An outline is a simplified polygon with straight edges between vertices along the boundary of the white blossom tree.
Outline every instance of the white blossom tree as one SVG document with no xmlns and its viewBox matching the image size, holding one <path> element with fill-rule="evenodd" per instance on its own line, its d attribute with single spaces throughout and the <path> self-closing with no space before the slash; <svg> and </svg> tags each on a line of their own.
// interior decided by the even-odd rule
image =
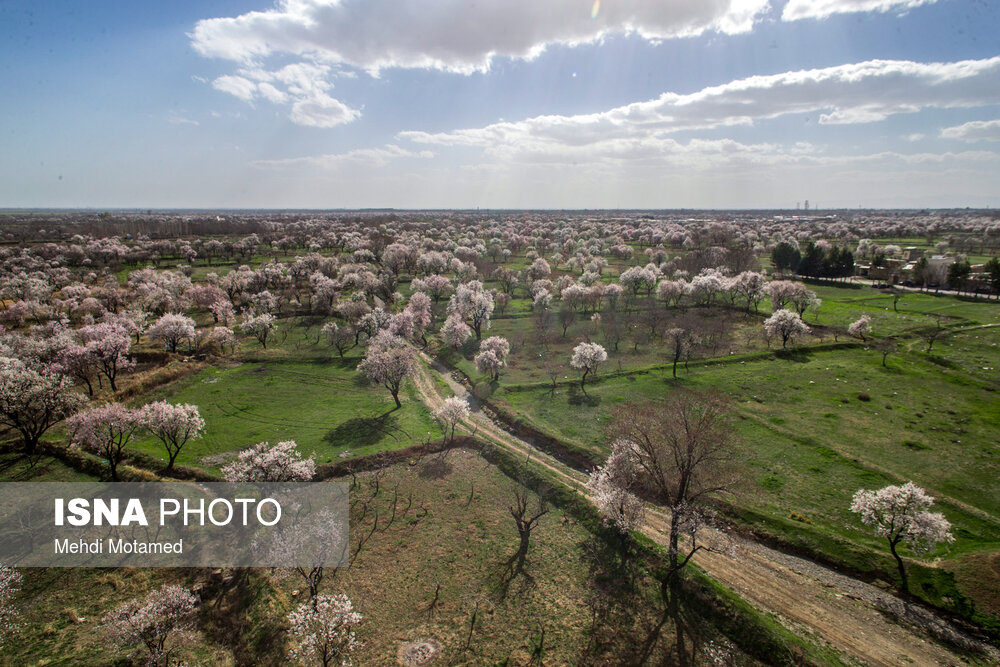
<svg viewBox="0 0 1000 667">
<path fill-rule="evenodd" d="M 849 325 L 848 330 L 849 335 L 859 338 L 863 341 L 867 340 L 867 336 L 871 331 L 871 317 L 865 313 L 857 320 Z"/>
<path fill-rule="evenodd" d="M 661 280 L 658 284 L 656 289 L 657 297 L 664 301 L 667 306 L 677 305 L 689 289 L 688 283 L 682 280 Z"/>
<path fill-rule="evenodd" d="M 268 313 L 262 313 L 260 314 L 247 314 L 240 325 L 241 331 L 245 334 L 255 337 L 265 350 L 267 346 L 267 340 L 273 329 L 275 320 L 274 316 Z"/>
<path fill-rule="evenodd" d="M 941 513 L 928 512 L 934 500 L 923 489 L 909 482 L 901 486 L 891 485 L 875 491 L 861 489 L 854 494 L 850 508 L 852 512 L 859 514 L 862 522 L 873 529 L 875 535 L 888 541 L 891 553 L 896 562 L 904 593 L 908 591 L 908 581 L 903 560 L 897 550 L 899 543 L 905 544 L 915 553 L 924 553 L 934 548 L 940 542 L 952 542 L 954 539 L 950 532 L 951 525 Z"/>
<path fill-rule="evenodd" d="M 327 667 L 334 664 L 351 665 L 351 654 L 360 646 L 354 628 L 362 622 L 361 614 L 353 610 L 353 604 L 346 595 L 340 594 L 335 596 L 319 595 L 311 602 L 304 603 L 289 614 L 288 619 L 290 627 L 289 632 L 295 645 L 290 655 L 300 664 L 317 664 Z"/>
<path fill-rule="evenodd" d="M 261 442 L 240 452 L 236 461 L 223 467 L 220 471 L 227 482 L 251 482 L 255 483 L 272 482 L 288 482 L 309 481 L 315 476 L 315 460 L 311 457 L 303 459 L 295 442 L 290 440 L 280 442 L 273 446 L 266 442 Z"/>
<path fill-rule="evenodd" d="M 748 271 L 744 271 L 735 276 L 730 283 L 730 287 L 735 293 L 745 304 L 745 310 L 749 314 L 751 306 L 756 313 L 759 303 L 765 294 L 765 286 L 766 282 L 764 276 L 758 272 Z"/>
<path fill-rule="evenodd" d="M 594 469 L 587 483 L 587 487 L 606 525 L 626 535 L 640 527 L 644 519 L 644 505 L 640 498 L 630 491 L 636 480 L 636 458 L 631 451 L 631 445 L 628 441 L 620 440 L 612 444 L 612 452 L 605 464 Z"/>
<path fill-rule="evenodd" d="M 0 356 L 0 423 L 17 431 L 21 436 L 26 454 L 33 455 L 41 436 L 53 426 L 72 414 L 86 403 L 86 398 L 73 390 L 71 382 L 65 376 L 40 373 L 28 367 L 21 360 Z"/>
<path fill-rule="evenodd" d="M 764 327 L 766 334 L 770 337 L 776 336 L 781 338 L 783 348 L 787 347 L 788 342 L 809 333 L 810 329 L 802 320 L 798 313 L 785 309 L 781 309 L 774 312 L 769 318 L 764 321 Z"/>
<path fill-rule="evenodd" d="M 401 407 L 399 393 L 402 383 L 413 371 L 414 357 L 414 350 L 402 339 L 387 333 L 381 333 L 372 340 L 364 358 L 357 368 L 372 384 L 381 384 L 390 391 L 397 408 Z"/>
<path fill-rule="evenodd" d="M 628 290 L 630 290 L 633 296 L 638 294 L 641 289 L 651 290 L 656 283 L 657 276 L 655 272 L 647 268 L 635 266 L 627 269 L 620 274 L 619 279 L 619 283 Z"/>
<path fill-rule="evenodd" d="M 156 666 L 169 665 L 170 651 L 166 645 L 170 633 L 182 626 L 197 604 L 197 598 L 192 592 L 182 586 L 166 585 L 149 593 L 145 598 L 132 600 L 116 608 L 104 618 L 103 623 L 113 644 L 120 649 L 141 643 L 148 651 L 148 664 Z"/>
<path fill-rule="evenodd" d="M 16 569 L 0 564 L 0 648 L 2 648 L 4 637 L 16 630 L 17 626 L 14 599 L 20 589 L 22 576 Z"/>
<path fill-rule="evenodd" d="M 197 406 L 188 404 L 170 404 L 165 401 L 156 401 L 142 407 L 139 412 L 140 425 L 158 438 L 164 445 L 168 458 L 167 470 L 172 469 L 176 458 L 187 441 L 200 437 L 204 432 L 205 422 L 201 417 Z"/>
<path fill-rule="evenodd" d="M 234 353 L 238 341 L 236 336 L 232 329 L 226 326 L 215 326 L 209 334 L 209 340 L 219 348 L 220 352 L 224 353 L 227 347 Z"/>
<path fill-rule="evenodd" d="M 340 357 L 343 358 L 346 352 L 354 346 L 354 331 L 346 326 L 340 326 L 334 322 L 327 322 L 322 328 L 321 332 L 329 344 L 336 349 Z"/>
<path fill-rule="evenodd" d="M 510 350 L 510 344 L 505 338 L 498 336 L 493 336 L 482 341 L 479 352 L 474 358 L 474 362 L 478 371 L 489 375 L 492 381 L 498 381 L 501 370 L 507 366 L 507 360 Z"/>
<path fill-rule="evenodd" d="M 191 318 L 175 313 L 165 313 L 148 329 L 147 334 L 151 339 L 161 341 L 166 345 L 171 352 L 176 352 L 178 346 L 181 342 L 194 340 L 195 334 L 195 323 Z"/>
<path fill-rule="evenodd" d="M 586 378 L 591 372 L 595 372 L 599 365 L 607 360 L 608 355 L 604 347 L 596 343 L 592 343 L 582 342 L 573 348 L 570 364 L 572 367 L 583 371 L 581 378 L 581 387 L 584 387 Z"/>
<path fill-rule="evenodd" d="M 456 426 L 463 420 L 468 418 L 470 413 L 469 405 L 467 401 L 461 398 L 455 397 L 450 397 L 444 400 L 443 406 L 435 413 L 435 417 L 441 422 L 448 437 L 449 441 L 454 440 L 454 434 Z"/>
<path fill-rule="evenodd" d="M 448 305 L 449 314 L 456 314 L 469 321 L 477 339 L 481 339 L 482 330 L 490 328 L 491 324 L 490 320 L 495 306 L 492 294 L 484 289 L 481 281 L 475 280 L 458 286 Z"/>
<path fill-rule="evenodd" d="M 446 319 L 444 324 L 441 329 L 441 333 L 446 343 L 450 346 L 456 349 L 462 346 L 472 335 L 472 331 L 459 314 L 451 314 Z"/>
</svg>

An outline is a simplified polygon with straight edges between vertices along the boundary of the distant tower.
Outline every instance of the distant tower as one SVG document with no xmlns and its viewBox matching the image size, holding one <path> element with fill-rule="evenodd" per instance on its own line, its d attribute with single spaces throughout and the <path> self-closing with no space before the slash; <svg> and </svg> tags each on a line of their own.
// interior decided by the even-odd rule
<svg viewBox="0 0 1000 667">
<path fill-rule="evenodd" d="M 808 212 L 809 210 L 809 201 L 807 198 L 804 203 L 804 208 L 805 212 Z"/>
<path fill-rule="evenodd" d="M 796 211 L 799 211 L 800 209 L 800 202 L 796 202 Z"/>
</svg>

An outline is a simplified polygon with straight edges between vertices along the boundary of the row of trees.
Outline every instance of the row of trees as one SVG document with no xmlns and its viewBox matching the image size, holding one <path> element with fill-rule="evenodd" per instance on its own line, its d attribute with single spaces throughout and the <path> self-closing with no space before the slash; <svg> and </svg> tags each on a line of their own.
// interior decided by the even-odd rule
<svg viewBox="0 0 1000 667">
<path fill-rule="evenodd" d="M 774 268 L 781 273 L 788 271 L 799 275 L 817 278 L 849 278 L 854 275 L 855 267 L 854 255 L 848 248 L 832 245 L 825 241 L 809 241 L 803 253 L 798 246 L 787 241 L 782 241 L 775 245 L 771 251 L 771 261 Z"/>
</svg>

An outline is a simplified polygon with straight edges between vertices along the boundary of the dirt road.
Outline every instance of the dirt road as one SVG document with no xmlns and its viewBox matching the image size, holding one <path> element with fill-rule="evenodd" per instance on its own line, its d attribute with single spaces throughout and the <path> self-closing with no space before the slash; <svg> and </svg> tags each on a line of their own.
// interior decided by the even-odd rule
<svg viewBox="0 0 1000 667">
<path fill-rule="evenodd" d="M 785 625 L 800 635 L 809 636 L 839 651 L 844 662 L 873 665 L 965 665 L 961 657 L 928 637 L 929 629 L 940 636 L 950 636 L 960 641 L 970 641 L 948 622 L 921 608 L 917 608 L 874 586 L 845 576 L 813 562 L 776 551 L 756 543 L 717 534 L 707 534 L 708 544 L 718 544 L 725 539 L 731 548 L 697 554 L 696 561 L 703 570 L 763 612 L 775 614 Z M 473 410 L 463 427 L 481 439 L 541 465 L 569 487 L 585 495 L 586 475 L 574 470 L 503 429 L 481 410 L 464 385 L 452 378 L 446 369 L 421 352 L 422 364 L 418 364 L 415 382 L 422 398 L 433 412 L 444 403 L 434 377 L 444 381 L 457 396 L 468 399 Z M 662 544 L 666 538 L 667 517 L 662 511 L 651 509 L 642 532 Z M 994 651 L 990 660 L 1000 663 L 1000 653 L 989 647 L 982 648 Z M 887 613 L 903 620 L 897 622 L 889 620 Z"/>
</svg>

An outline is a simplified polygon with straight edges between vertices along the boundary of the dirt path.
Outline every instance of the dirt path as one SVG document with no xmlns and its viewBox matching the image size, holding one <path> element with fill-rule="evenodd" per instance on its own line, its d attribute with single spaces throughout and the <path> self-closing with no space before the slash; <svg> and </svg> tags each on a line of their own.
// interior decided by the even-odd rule
<svg viewBox="0 0 1000 667">
<path fill-rule="evenodd" d="M 799 634 L 809 636 L 840 651 L 844 660 L 851 663 L 877 665 L 964 665 L 961 657 L 928 638 L 927 631 L 962 641 L 964 636 L 944 620 L 924 609 L 908 605 L 899 598 L 871 585 L 845 576 L 813 562 L 776 551 L 752 542 L 710 532 L 705 538 L 709 545 L 729 544 L 729 549 L 698 553 L 695 560 L 707 573 L 765 613 L 773 613 L 787 626 Z M 435 383 L 435 376 L 444 381 L 457 396 L 468 399 L 473 410 L 463 426 L 469 433 L 541 465 L 569 487 L 585 495 L 585 476 L 503 429 L 481 411 L 478 401 L 443 366 L 421 352 L 422 364 L 418 364 L 415 382 L 422 398 L 432 411 L 438 409 L 444 401 Z M 667 515 L 659 510 L 651 509 L 642 532 L 662 544 L 666 538 Z M 1000 652 L 994 651 L 990 659 L 1000 663 Z M 901 623 L 892 622 L 886 614 L 902 619 Z"/>
</svg>

